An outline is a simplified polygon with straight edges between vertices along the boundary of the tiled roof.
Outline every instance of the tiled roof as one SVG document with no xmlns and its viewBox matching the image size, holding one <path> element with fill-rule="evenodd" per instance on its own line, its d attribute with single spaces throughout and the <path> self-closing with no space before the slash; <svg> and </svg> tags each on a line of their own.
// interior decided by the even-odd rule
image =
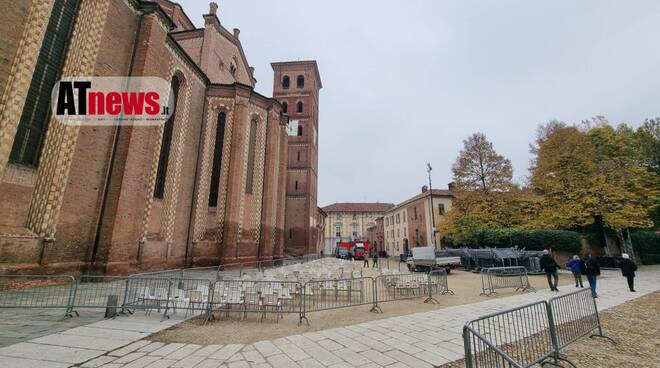
<svg viewBox="0 0 660 368">
<path fill-rule="evenodd" d="M 390 210 L 397 209 L 414 202 L 422 198 L 428 198 L 429 194 L 428 192 L 422 192 L 394 206 Z M 432 195 L 435 197 L 452 197 L 454 196 L 452 192 L 448 190 L 442 189 L 432 189 Z"/>
<path fill-rule="evenodd" d="M 377 202 L 375 203 L 336 203 L 326 206 L 322 208 L 325 212 L 384 212 L 395 206 L 391 203 L 381 203 Z"/>
</svg>

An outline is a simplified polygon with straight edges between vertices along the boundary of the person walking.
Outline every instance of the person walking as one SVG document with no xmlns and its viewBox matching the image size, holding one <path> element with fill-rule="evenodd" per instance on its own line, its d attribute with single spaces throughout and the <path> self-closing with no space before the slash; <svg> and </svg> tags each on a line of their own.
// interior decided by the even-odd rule
<svg viewBox="0 0 660 368">
<path fill-rule="evenodd" d="M 571 271 L 575 279 L 575 287 L 577 288 L 579 283 L 579 288 L 583 288 L 582 275 L 584 271 L 585 266 L 583 262 L 578 255 L 574 255 L 572 259 L 568 261 L 566 265 Z"/>
<path fill-rule="evenodd" d="M 589 283 L 592 293 L 593 298 L 598 298 L 596 290 L 597 286 L 597 278 L 600 274 L 600 267 L 597 263 L 594 257 L 590 253 L 585 259 L 585 269 L 584 273 Z"/>
<path fill-rule="evenodd" d="M 558 272 L 559 266 L 551 255 L 550 255 L 548 250 L 544 250 L 543 255 L 540 260 L 540 264 L 541 268 L 545 271 L 547 278 L 548 283 L 551 291 L 559 291 L 558 287 Z"/>
<path fill-rule="evenodd" d="M 378 268 L 378 257 L 379 259 L 378 251 L 375 251 L 372 257 L 372 267 L 374 268 Z"/>
<path fill-rule="evenodd" d="M 636 264 L 631 260 L 628 254 L 624 253 L 622 255 L 622 259 L 618 265 L 622 272 L 622 275 L 627 278 L 628 287 L 631 292 L 637 292 L 634 288 L 634 284 L 635 272 L 637 268 Z"/>
<path fill-rule="evenodd" d="M 363 261 L 363 268 L 369 268 L 368 252 L 367 254 L 365 251 L 363 258 L 364 256 Z"/>
</svg>

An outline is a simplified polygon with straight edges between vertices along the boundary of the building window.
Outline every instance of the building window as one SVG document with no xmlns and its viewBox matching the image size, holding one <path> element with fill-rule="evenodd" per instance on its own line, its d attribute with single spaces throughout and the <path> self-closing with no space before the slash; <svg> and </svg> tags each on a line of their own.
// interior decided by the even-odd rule
<svg viewBox="0 0 660 368">
<path fill-rule="evenodd" d="M 37 167 L 42 143 L 46 131 L 49 114 L 52 88 L 57 80 L 64 62 L 68 43 L 73 26 L 78 4 L 78 0 L 56 0 L 54 5 L 40 50 L 27 94 L 26 99 L 16 132 L 9 159 L 10 161 L 18 164 Z"/>
<path fill-rule="evenodd" d="M 336 225 L 335 228 L 335 236 L 337 237 L 341 237 L 341 227 L 340 225 Z"/>
<path fill-rule="evenodd" d="M 289 76 L 285 75 L 282 80 L 282 88 L 284 89 L 288 89 L 290 85 L 290 80 Z"/>
<path fill-rule="evenodd" d="M 174 76 L 171 83 L 171 87 L 173 92 L 174 103 L 174 108 L 172 114 L 165 123 L 162 138 L 155 185 L 154 192 L 154 197 L 162 199 L 164 196 L 165 183 L 167 175 L 170 147 L 172 139 L 173 130 L 178 102 L 178 96 L 180 84 L 179 79 L 175 76 Z"/>
<path fill-rule="evenodd" d="M 288 113 L 288 104 L 285 100 L 283 103 L 282 101 L 282 109 L 283 113 Z"/>
<path fill-rule="evenodd" d="M 297 134 L 298 136 L 302 136 L 303 134 L 303 129 L 302 125 L 298 125 Z"/>
<path fill-rule="evenodd" d="M 418 218 L 417 213 L 417 207 L 414 207 L 414 219 L 417 219 Z"/>
<path fill-rule="evenodd" d="M 221 112 L 218 114 L 216 131 L 214 152 L 212 164 L 211 179 L 209 197 L 209 206 L 216 207 L 218 202 L 218 197 L 220 173 L 222 161 L 222 157 L 224 133 L 226 120 L 226 116 L 225 112 Z"/>
<path fill-rule="evenodd" d="M 289 232 L 289 237 L 291 240 L 292 236 L 292 230 L 290 227 Z"/>
<path fill-rule="evenodd" d="M 385 217 L 385 226 L 389 226 L 389 218 L 387 217 Z"/>
<path fill-rule="evenodd" d="M 297 153 L 297 159 L 299 162 L 301 157 L 301 153 L 299 150 Z"/>
<path fill-rule="evenodd" d="M 439 203 L 438 206 L 438 211 L 440 215 L 444 215 L 445 213 L 445 207 L 443 203 Z"/>
<path fill-rule="evenodd" d="M 298 190 L 298 182 L 296 179 L 295 184 L 295 190 Z"/>
<path fill-rule="evenodd" d="M 403 215 L 403 223 L 407 222 L 406 221 L 406 213 L 404 210 Z"/>
<path fill-rule="evenodd" d="M 298 113 L 302 113 L 303 111 L 303 103 L 302 101 L 298 101 L 297 104 L 297 111 Z"/>
<path fill-rule="evenodd" d="M 400 222 L 400 214 L 397 214 L 396 217 L 396 223 L 399 224 Z"/>
<path fill-rule="evenodd" d="M 298 77 L 297 75 L 297 88 L 303 88 L 304 86 L 304 77 L 303 75 L 299 75 Z"/>
<path fill-rule="evenodd" d="M 397 237 L 400 237 L 400 229 L 397 229 Z"/>
<path fill-rule="evenodd" d="M 402 229 L 404 230 L 404 237 L 407 237 L 407 228 Z"/>
<path fill-rule="evenodd" d="M 248 162 L 246 184 L 245 192 L 252 195 L 253 189 L 254 171 L 254 167 L 256 151 L 256 140 L 257 126 L 257 122 L 254 118 L 251 123 L 249 139 L 248 158 Z"/>
<path fill-rule="evenodd" d="M 357 238 L 358 234 L 358 225 L 354 223 L 353 225 L 352 223 L 352 234 L 353 238 Z"/>
<path fill-rule="evenodd" d="M 357 213 L 353 213 L 352 216 L 352 217 L 354 220 L 357 219 Z"/>
</svg>

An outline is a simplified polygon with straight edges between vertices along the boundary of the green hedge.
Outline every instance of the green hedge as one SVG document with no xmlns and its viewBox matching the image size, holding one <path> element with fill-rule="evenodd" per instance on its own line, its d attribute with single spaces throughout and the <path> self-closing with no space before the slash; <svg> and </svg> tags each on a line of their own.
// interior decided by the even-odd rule
<svg viewBox="0 0 660 368">
<path fill-rule="evenodd" d="M 551 248 L 558 251 L 576 252 L 580 252 L 581 248 L 581 235 L 577 232 L 561 230 L 548 230 L 544 229 L 534 230 L 508 229 L 486 229 L 469 234 L 458 234 L 445 237 L 445 243 L 451 247 L 503 247 L 518 246 L 530 250 L 541 250 Z"/>
<path fill-rule="evenodd" d="M 643 264 L 660 264 L 660 236 L 653 231 L 647 230 L 637 231 L 631 233 L 631 240 L 634 247 L 641 259 Z"/>
</svg>

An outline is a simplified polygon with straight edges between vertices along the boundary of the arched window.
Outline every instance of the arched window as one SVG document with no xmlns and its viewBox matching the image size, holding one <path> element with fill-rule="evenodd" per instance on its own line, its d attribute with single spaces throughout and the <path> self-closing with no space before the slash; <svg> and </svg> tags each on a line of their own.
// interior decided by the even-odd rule
<svg viewBox="0 0 660 368">
<path fill-rule="evenodd" d="M 282 88 L 284 89 L 288 89 L 290 85 L 290 80 L 289 76 L 285 75 L 282 80 Z"/>
<path fill-rule="evenodd" d="M 223 143 L 226 120 L 226 116 L 225 112 L 219 112 L 217 119 L 217 124 L 215 138 L 214 154 L 213 156 L 211 178 L 209 197 L 209 201 L 208 205 L 211 207 L 216 207 L 218 203 L 219 183 L 222 160 Z"/>
<path fill-rule="evenodd" d="M 297 102 L 297 111 L 298 113 L 302 113 L 303 111 L 303 103 L 304 102 L 301 101 Z"/>
<path fill-rule="evenodd" d="M 9 161 L 18 164 L 37 167 L 43 138 L 46 132 L 48 123 L 51 97 L 51 91 L 58 78 L 62 68 L 66 54 L 67 45 L 71 39 L 70 34 L 76 17 L 78 1 L 56 1 L 50 16 L 41 47 L 36 60 L 36 66 L 34 70 L 18 125 L 10 154 Z M 7 143 L 3 141 L 3 145 Z"/>
<path fill-rule="evenodd" d="M 165 123 L 163 133 L 158 164 L 155 187 L 154 190 L 154 197 L 162 199 L 164 196 L 165 183 L 167 174 L 167 170 L 169 158 L 170 147 L 172 139 L 173 130 L 178 102 L 178 98 L 180 83 L 178 78 L 174 76 L 171 83 L 171 87 L 173 92 L 174 106 L 172 114 Z"/>
<path fill-rule="evenodd" d="M 248 163 L 247 172 L 246 184 L 245 193 L 252 194 L 253 190 L 254 170 L 256 147 L 257 120 L 253 119 L 251 122 L 249 137 Z"/>
<path fill-rule="evenodd" d="M 298 182 L 296 179 L 295 184 L 295 190 L 298 190 Z"/>
<path fill-rule="evenodd" d="M 303 75 L 299 75 L 298 77 L 297 75 L 297 88 L 303 88 L 304 86 L 304 77 Z"/>
<path fill-rule="evenodd" d="M 299 150 L 297 153 L 297 159 L 299 162 L 301 157 L 301 153 Z"/>
<path fill-rule="evenodd" d="M 300 136 L 304 135 L 303 134 L 303 127 L 302 125 L 298 125 L 297 135 Z"/>
<path fill-rule="evenodd" d="M 285 102 L 282 102 L 282 112 L 284 113 L 288 113 L 288 104 L 285 100 Z"/>
</svg>

